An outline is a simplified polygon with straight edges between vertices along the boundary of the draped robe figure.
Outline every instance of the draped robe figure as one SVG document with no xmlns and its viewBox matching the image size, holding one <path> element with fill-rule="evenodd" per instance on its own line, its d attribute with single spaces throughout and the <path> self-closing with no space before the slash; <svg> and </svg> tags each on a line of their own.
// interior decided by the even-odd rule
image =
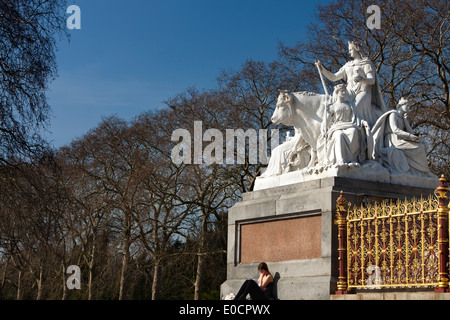
<svg viewBox="0 0 450 320">
<path fill-rule="evenodd" d="M 361 151 L 365 150 L 367 146 L 365 134 L 360 121 L 357 121 L 357 116 L 351 101 L 351 96 L 347 90 L 345 85 L 341 84 L 336 86 L 333 96 L 334 101 L 327 109 L 329 122 L 323 125 L 329 126 L 327 130 L 323 129 L 323 135 L 321 136 L 318 151 L 319 164 L 324 165 L 340 165 L 352 163 L 355 164 L 360 160 Z"/>
<path fill-rule="evenodd" d="M 368 57 L 363 57 L 358 44 L 354 42 L 349 42 L 349 52 L 354 60 L 348 61 L 336 74 L 329 71 L 318 61 L 317 63 L 323 74 L 330 80 L 335 82 L 341 80 L 346 81 L 347 89 L 354 97 L 355 108 L 359 118 L 366 121 L 371 128 L 380 116 L 387 111 L 382 95 L 375 67 Z"/>
<path fill-rule="evenodd" d="M 425 176 L 433 176 L 429 170 L 426 157 L 426 152 L 424 144 L 420 142 L 418 137 L 414 135 L 412 130 L 406 117 L 409 109 L 409 102 L 405 99 L 401 99 L 396 110 L 389 111 L 382 115 L 372 129 L 372 133 L 375 141 L 374 157 L 386 167 L 390 168 L 393 173 L 402 174 L 408 172 L 412 174 L 422 174 Z"/>
<path fill-rule="evenodd" d="M 288 137 L 284 143 L 275 148 L 272 152 L 269 163 L 267 168 L 261 177 L 267 177 L 280 175 L 284 173 L 289 172 L 292 170 L 298 170 L 306 167 L 310 160 L 310 147 L 303 138 L 300 131 L 296 129 L 294 137 Z"/>
</svg>

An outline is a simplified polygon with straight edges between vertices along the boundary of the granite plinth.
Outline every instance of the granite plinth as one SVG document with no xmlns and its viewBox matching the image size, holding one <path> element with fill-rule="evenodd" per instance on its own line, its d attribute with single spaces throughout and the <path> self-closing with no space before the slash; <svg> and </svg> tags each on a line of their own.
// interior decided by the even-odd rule
<svg viewBox="0 0 450 320">
<path fill-rule="evenodd" d="M 279 299 L 286 300 L 330 299 L 330 295 L 335 293 L 338 273 L 337 256 L 337 228 L 334 224 L 336 201 L 342 190 L 348 201 L 357 205 L 371 201 L 379 201 L 387 199 L 400 199 L 432 195 L 439 182 L 431 188 L 420 187 L 339 177 L 328 177 L 319 179 L 258 190 L 244 194 L 242 200 L 229 210 L 228 226 L 227 281 L 221 285 L 221 297 L 231 293 L 236 294 L 245 279 L 256 279 L 258 275 L 257 267 L 260 262 L 267 262 L 271 273 L 277 278 L 276 292 Z"/>
</svg>

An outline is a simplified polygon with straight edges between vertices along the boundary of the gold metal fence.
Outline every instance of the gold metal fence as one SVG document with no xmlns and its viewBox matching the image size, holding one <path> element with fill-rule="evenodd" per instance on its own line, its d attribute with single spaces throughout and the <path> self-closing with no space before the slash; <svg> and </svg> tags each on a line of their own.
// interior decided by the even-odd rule
<svg viewBox="0 0 450 320">
<path fill-rule="evenodd" d="M 448 239 L 448 211 L 446 194 L 448 190 L 445 179 L 442 175 L 441 182 L 434 195 L 418 200 L 407 200 L 355 207 L 346 202 L 343 192 L 337 201 L 336 223 L 338 227 L 339 245 L 339 277 L 337 294 L 344 294 L 353 289 L 366 289 L 426 287 L 435 287 L 437 292 L 448 292 L 448 262 L 449 258 Z"/>
</svg>

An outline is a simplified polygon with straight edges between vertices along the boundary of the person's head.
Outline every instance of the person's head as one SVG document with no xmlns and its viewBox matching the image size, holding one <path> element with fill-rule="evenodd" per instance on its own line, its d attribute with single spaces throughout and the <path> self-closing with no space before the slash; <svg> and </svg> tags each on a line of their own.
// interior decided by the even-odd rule
<svg viewBox="0 0 450 320">
<path fill-rule="evenodd" d="M 333 96 L 335 100 L 345 101 L 347 97 L 347 94 L 348 92 L 345 84 L 337 84 L 334 89 Z"/>
<path fill-rule="evenodd" d="M 261 273 L 267 274 L 270 273 L 267 265 L 265 262 L 263 262 L 258 265 L 258 271 Z"/>
<path fill-rule="evenodd" d="M 409 112 L 409 109 L 410 103 L 407 99 L 402 97 L 399 101 L 397 105 L 397 111 L 402 115 Z"/>
<path fill-rule="evenodd" d="M 359 59 L 363 57 L 362 51 L 361 47 L 359 43 L 354 41 L 349 41 L 348 43 L 350 56 L 353 58 L 359 58 Z"/>
</svg>

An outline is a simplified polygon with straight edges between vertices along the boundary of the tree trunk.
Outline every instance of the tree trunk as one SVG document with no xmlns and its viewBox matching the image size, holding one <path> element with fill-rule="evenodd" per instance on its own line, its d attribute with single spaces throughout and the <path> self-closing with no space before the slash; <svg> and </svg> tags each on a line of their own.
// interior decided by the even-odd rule
<svg viewBox="0 0 450 320">
<path fill-rule="evenodd" d="M 203 271 L 204 257 L 201 253 L 200 250 L 202 249 L 199 249 L 199 253 L 197 257 L 197 265 L 196 278 L 195 285 L 194 300 L 201 300 L 202 289 L 201 287 L 203 275 Z"/>
<path fill-rule="evenodd" d="M 88 291 L 88 299 L 89 301 L 92 300 L 92 279 L 93 277 L 92 272 L 92 268 L 90 264 L 89 269 L 89 274 Z"/>
<path fill-rule="evenodd" d="M 2 275 L 2 280 L 0 286 L 0 296 L 2 296 L 3 291 L 6 279 L 6 274 L 8 266 L 9 260 L 7 260 L 4 266 L 3 272 Z"/>
<path fill-rule="evenodd" d="M 20 269 L 18 272 L 18 280 L 17 289 L 16 300 L 21 300 L 21 282 L 22 272 Z"/>
<path fill-rule="evenodd" d="M 89 273 L 88 292 L 88 300 L 92 300 L 92 286 L 93 274 L 93 270 L 95 255 L 95 251 L 96 247 L 95 245 L 96 241 L 96 237 L 94 232 L 93 239 L 93 243 L 90 260 L 89 265 Z"/>
<path fill-rule="evenodd" d="M 64 263 L 62 265 L 62 286 L 62 296 L 61 300 L 65 300 L 66 298 L 66 280 L 66 269 Z"/>
<path fill-rule="evenodd" d="M 125 218 L 123 246 L 123 254 L 121 271 L 119 289 L 119 300 L 123 300 L 124 294 L 125 279 L 127 268 L 129 257 L 129 252 L 131 233 L 131 214 L 127 212 L 124 209 Z"/>
<path fill-rule="evenodd" d="M 119 292 L 119 300 L 123 300 L 124 293 L 125 277 L 127 268 L 129 252 L 129 237 L 127 234 L 124 239 L 123 244 L 124 248 L 123 249 L 123 255 L 121 271 L 120 279 Z"/>
<path fill-rule="evenodd" d="M 157 300 L 159 299 L 160 287 L 160 282 L 161 268 L 161 264 L 159 260 L 157 260 L 154 267 L 153 281 L 152 286 L 152 300 Z"/>
<path fill-rule="evenodd" d="M 42 294 L 42 267 L 40 267 L 39 272 L 39 278 L 37 282 L 38 292 L 36 300 L 41 300 Z"/>
<path fill-rule="evenodd" d="M 202 290 L 202 283 L 204 270 L 205 258 L 206 258 L 204 254 L 206 242 L 207 224 L 207 215 L 203 213 L 202 217 L 202 221 L 201 238 L 197 258 L 197 266 L 195 286 L 194 296 L 194 300 L 201 300 Z"/>
</svg>

